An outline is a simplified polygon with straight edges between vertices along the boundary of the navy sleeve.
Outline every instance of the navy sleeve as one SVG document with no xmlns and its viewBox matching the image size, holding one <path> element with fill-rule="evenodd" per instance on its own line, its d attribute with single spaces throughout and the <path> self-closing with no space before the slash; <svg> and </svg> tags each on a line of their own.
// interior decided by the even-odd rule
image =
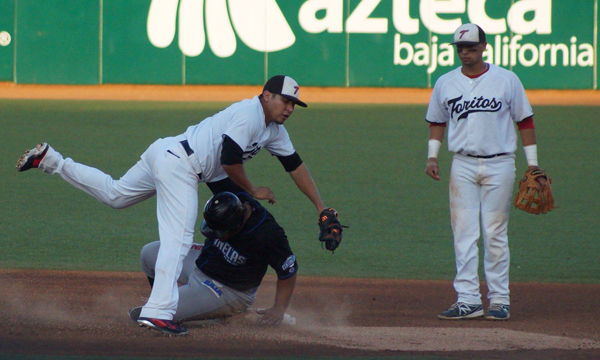
<svg viewBox="0 0 600 360">
<path fill-rule="evenodd" d="M 297 169 L 303 162 L 298 153 L 295 151 L 292 155 L 286 156 L 277 156 L 277 157 L 283 166 L 286 172 L 291 172 Z"/>
<path fill-rule="evenodd" d="M 275 271 L 279 279 L 285 279 L 290 277 L 297 273 L 298 265 L 296 258 L 291 249 L 283 228 L 279 228 L 268 240 L 266 255 L 268 258 L 268 263 Z"/>
<path fill-rule="evenodd" d="M 243 151 L 239 145 L 232 139 L 224 134 L 223 139 L 222 151 L 220 160 L 222 165 L 228 165 L 243 164 Z"/>
</svg>

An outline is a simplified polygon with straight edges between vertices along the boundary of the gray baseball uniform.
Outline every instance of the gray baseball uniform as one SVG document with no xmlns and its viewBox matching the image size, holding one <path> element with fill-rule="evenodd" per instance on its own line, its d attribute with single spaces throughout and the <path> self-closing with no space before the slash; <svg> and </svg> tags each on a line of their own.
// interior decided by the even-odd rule
<svg viewBox="0 0 600 360">
<path fill-rule="evenodd" d="M 279 279 L 284 280 L 297 274 L 298 266 L 295 256 L 290 248 L 285 232 L 270 213 L 255 200 L 245 193 L 238 194 L 241 200 L 251 205 L 252 213 L 241 229 L 226 242 L 208 237 L 203 245 L 193 244 L 189 252 L 183 261 L 183 266 L 178 282 L 183 285 L 179 287 L 179 303 L 173 320 L 180 321 L 200 320 L 228 316 L 243 312 L 254 303 L 257 290 L 269 266 L 273 268 Z M 154 278 L 157 274 L 155 267 L 161 243 L 157 241 L 144 246 L 141 255 L 142 270 L 150 279 Z"/>
</svg>

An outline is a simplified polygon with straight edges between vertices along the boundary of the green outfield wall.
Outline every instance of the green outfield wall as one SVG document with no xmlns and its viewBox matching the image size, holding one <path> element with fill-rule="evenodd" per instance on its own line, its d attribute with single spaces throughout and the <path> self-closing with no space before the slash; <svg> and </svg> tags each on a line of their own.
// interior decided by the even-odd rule
<svg viewBox="0 0 600 360">
<path fill-rule="evenodd" d="M 0 0 L 0 81 L 36 84 L 261 84 L 271 75 L 286 73 L 297 79 L 302 85 L 358 87 L 431 87 L 438 77 L 460 64 L 450 44 L 455 29 L 464 22 L 477 22 L 488 34 L 488 47 L 484 56 L 487 61 L 515 71 L 528 89 L 597 89 L 597 58 L 598 0 L 253 0 Z"/>
</svg>

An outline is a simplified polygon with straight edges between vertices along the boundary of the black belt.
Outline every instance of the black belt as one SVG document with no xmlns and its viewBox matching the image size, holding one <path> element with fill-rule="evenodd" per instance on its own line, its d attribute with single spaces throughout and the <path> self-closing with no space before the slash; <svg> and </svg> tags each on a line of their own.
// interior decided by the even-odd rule
<svg viewBox="0 0 600 360">
<path fill-rule="evenodd" d="M 190 156 L 195 152 L 191 149 L 187 140 L 184 140 L 180 142 L 181 144 L 185 150 L 187 155 Z"/>
<path fill-rule="evenodd" d="M 190 156 L 195 153 L 194 152 L 189 145 L 189 144 L 187 140 L 184 140 L 180 142 L 180 143 L 186 152 L 187 156 Z M 197 175 L 199 179 L 201 179 L 203 174 L 199 173 Z"/>
<path fill-rule="evenodd" d="M 467 154 L 467 156 L 477 158 L 488 159 L 500 156 L 509 155 L 509 153 L 497 153 L 499 154 L 487 155 L 475 155 Z"/>
</svg>

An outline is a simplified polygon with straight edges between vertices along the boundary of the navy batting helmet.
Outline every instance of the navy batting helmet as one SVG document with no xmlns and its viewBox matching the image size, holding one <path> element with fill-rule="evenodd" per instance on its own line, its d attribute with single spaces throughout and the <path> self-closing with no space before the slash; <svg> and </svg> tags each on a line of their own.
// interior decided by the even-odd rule
<svg viewBox="0 0 600 360">
<path fill-rule="evenodd" d="M 244 221 L 245 209 L 243 205 L 237 196 L 230 192 L 221 192 L 211 197 L 207 202 L 203 210 L 204 219 L 201 225 L 201 233 L 207 237 L 219 239 L 237 232 L 242 226 Z"/>
</svg>

